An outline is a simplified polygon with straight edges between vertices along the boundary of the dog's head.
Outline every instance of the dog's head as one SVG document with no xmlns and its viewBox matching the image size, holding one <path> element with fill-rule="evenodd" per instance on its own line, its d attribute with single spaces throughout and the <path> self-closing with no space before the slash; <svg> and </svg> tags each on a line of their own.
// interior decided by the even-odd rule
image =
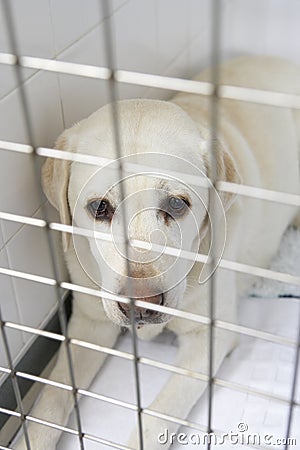
<svg viewBox="0 0 300 450">
<path fill-rule="evenodd" d="M 99 232 L 96 236 L 91 233 L 88 237 L 72 236 L 63 233 L 63 245 L 66 252 L 75 247 L 81 266 L 95 283 L 103 289 L 116 294 L 142 300 L 147 303 L 175 307 L 183 297 L 186 287 L 186 278 L 194 263 L 188 252 L 197 252 L 201 241 L 207 232 L 209 220 L 207 211 L 209 198 L 208 187 L 195 184 L 193 180 L 210 175 L 207 151 L 209 145 L 191 118 L 180 107 L 168 102 L 145 100 L 130 100 L 117 103 L 118 129 L 114 124 L 112 108 L 109 104 L 62 134 L 58 140 L 56 148 L 67 151 L 111 159 L 112 163 L 100 162 L 100 165 L 56 159 L 48 159 L 43 168 L 43 182 L 45 193 L 52 204 L 59 210 L 62 223 L 74 225 L 81 228 Z M 108 317 L 120 325 L 128 326 L 130 322 L 130 309 L 127 304 L 102 299 Z M 220 145 L 217 167 L 218 179 L 236 181 L 238 176 L 233 162 L 228 152 Z M 138 326 L 166 322 L 171 317 L 144 307 L 135 306 L 135 318 Z M 232 197 L 228 194 L 221 199 L 225 209 L 229 207 Z M 121 149 L 122 159 L 116 158 L 116 144 Z M 170 248 L 180 249 L 173 253 Z M 122 161 L 123 171 L 119 170 Z"/>
</svg>

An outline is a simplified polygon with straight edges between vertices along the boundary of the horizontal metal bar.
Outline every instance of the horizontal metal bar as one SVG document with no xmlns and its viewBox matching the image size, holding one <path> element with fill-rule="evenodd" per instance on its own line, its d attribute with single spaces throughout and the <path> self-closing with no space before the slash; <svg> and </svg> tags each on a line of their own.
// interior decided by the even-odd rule
<svg viewBox="0 0 300 450">
<path fill-rule="evenodd" d="M 245 393 L 253 395 L 265 399 L 277 401 L 286 404 L 290 404 L 290 401 L 288 397 L 278 396 L 277 395 L 248 386 L 243 385 L 216 377 L 214 377 L 213 381 L 215 385 L 216 385 L 236 391 Z M 205 382 L 208 382 L 209 378 L 208 376 L 202 373 L 196 372 L 176 366 L 147 358 L 141 356 L 138 361 L 142 364 L 149 365 L 153 367 L 173 373 L 191 378 Z M 300 402 L 295 401 L 295 405 L 300 406 Z"/>
<path fill-rule="evenodd" d="M 125 359 L 132 360 L 135 358 L 132 354 L 124 352 L 108 347 L 101 346 L 77 339 L 72 338 L 68 341 L 72 344 L 86 348 L 92 350 L 105 353 L 109 355 L 114 356 L 121 357 Z M 4 326 L 8 328 L 26 332 L 31 334 L 40 336 L 61 342 L 65 341 L 65 336 L 56 333 L 43 330 L 26 326 L 20 324 L 9 322 L 4 322 Z M 6 373 L 10 373 L 9 369 L 5 369 Z M 0 372 L 2 369 L 0 366 Z"/>
<path fill-rule="evenodd" d="M 220 267 L 238 272 L 252 275 L 260 277 L 274 280 L 279 281 L 290 284 L 300 285 L 300 277 L 280 272 L 262 268 L 260 267 L 247 264 L 240 263 L 233 261 L 229 260 L 221 259 L 219 263 L 219 267 Z"/>
<path fill-rule="evenodd" d="M 231 381 L 225 380 L 218 378 L 214 378 L 214 384 L 225 388 L 243 393 L 245 393 L 272 401 L 275 401 L 286 404 L 290 404 L 290 399 L 287 397 L 280 396 L 272 393 L 263 391 L 249 386 L 245 386 Z M 297 406 L 300 406 L 300 402 L 296 401 L 293 403 Z"/>
<path fill-rule="evenodd" d="M 255 266 L 221 258 L 218 265 L 222 268 L 242 273 L 253 275 L 264 278 L 270 279 L 300 286 L 300 277 L 298 276 L 292 275 Z M 208 256 L 203 254 L 186 251 L 180 251 L 180 249 L 168 246 L 164 247 L 153 243 L 151 250 L 159 253 L 159 252 L 163 250 L 165 255 L 177 256 L 181 258 L 204 263 L 209 262 Z M 54 225 L 62 231 L 72 233 L 74 231 L 74 227 L 58 224 Z M 138 240 L 133 240 L 135 247 L 145 248 L 144 241 Z M 93 232 L 93 237 L 102 239 L 104 234 L 103 232 L 98 238 L 98 232 Z M 80 229 L 77 228 L 73 234 L 80 234 Z M 108 237 L 104 240 L 111 240 L 111 237 Z M 86 229 L 84 233 L 88 233 Z M 77 289 L 79 289 L 78 285 Z"/>
<path fill-rule="evenodd" d="M 72 435 L 79 436 L 79 432 L 78 431 L 68 427 L 62 426 L 58 424 L 44 420 L 28 415 L 25 416 L 27 421 L 35 423 L 55 429 Z M 122 450 L 135 450 L 135 449 L 106 440 L 100 438 L 89 434 L 83 433 L 83 438 L 87 440 L 102 443 L 111 447 L 116 448 Z M 21 418 L 21 414 L 15 411 L 10 410 L 0 407 L 0 413 L 6 414 L 12 416 Z"/>
<path fill-rule="evenodd" d="M 115 294 L 111 294 L 108 292 L 104 291 L 100 289 L 99 290 L 92 288 L 85 287 L 83 286 L 68 282 L 60 282 L 60 287 L 67 290 L 71 290 L 75 292 L 79 292 L 88 295 L 97 296 L 95 297 L 103 298 L 114 301 L 119 301 L 123 303 L 128 304 L 131 302 L 129 298 L 123 297 L 121 297 Z"/>
<path fill-rule="evenodd" d="M 110 447 L 122 450 L 137 450 L 130 447 L 119 444 L 114 443 L 111 441 L 106 440 L 101 438 L 96 437 L 89 434 L 84 434 L 84 439 L 95 442 L 103 444 Z"/>
<path fill-rule="evenodd" d="M 55 424 L 51 422 L 36 418 L 32 416 L 26 416 L 26 420 L 42 425 L 47 426 L 72 435 L 79 436 L 79 432 L 76 430 L 56 424 Z M 121 445 L 118 444 L 89 434 L 83 433 L 82 432 L 82 437 L 87 440 L 102 443 L 109 446 L 110 447 L 116 448 L 122 450 L 134 450 L 129 447 Z"/>
<path fill-rule="evenodd" d="M 121 83 L 138 85 L 142 86 L 189 93 L 207 96 L 213 95 L 215 91 L 213 83 L 203 81 L 199 81 L 174 77 L 137 72 L 125 70 L 116 70 L 114 74 L 115 80 Z"/>
<path fill-rule="evenodd" d="M 4 325 L 9 328 L 41 336 L 47 338 L 60 341 L 62 342 L 66 339 L 64 335 L 62 335 L 44 330 L 36 328 L 34 328 L 20 324 L 9 322 L 4 322 Z"/>
<path fill-rule="evenodd" d="M 13 277 L 20 278 L 40 283 L 54 286 L 57 284 L 56 280 L 50 278 L 39 276 L 34 274 L 26 273 L 24 272 L 11 269 L 3 268 L 5 267 L 0 267 L 0 274 L 7 275 Z"/>
<path fill-rule="evenodd" d="M 152 410 L 148 408 L 144 408 L 142 413 L 158 419 L 174 423 L 181 426 L 190 428 L 198 431 L 203 434 L 207 433 L 208 431 L 207 427 L 203 426 L 203 425 L 186 420 L 173 416 L 156 411 Z M 212 430 L 209 432 L 222 435 L 222 432 L 215 433 L 215 430 Z"/>
<path fill-rule="evenodd" d="M 243 385 L 216 377 L 215 376 L 214 381 L 216 385 L 236 391 L 253 395 L 262 398 L 270 400 L 278 401 L 285 404 L 289 404 L 290 402 L 289 398 L 277 395 L 251 387 Z M 174 365 L 165 363 L 145 357 L 137 358 L 139 363 L 177 374 L 205 382 L 208 382 L 209 377 L 207 375 Z M 84 348 L 129 360 L 134 360 L 134 355 L 130 353 L 101 346 L 76 339 L 71 339 L 69 344 L 83 347 Z M 66 384 L 60 383 L 26 373 L 17 371 L 16 376 L 49 385 L 65 390 L 72 391 L 72 386 Z M 83 389 L 78 389 L 78 393 L 87 396 L 104 401 L 129 409 L 134 410 L 136 405 L 124 402 L 105 396 L 99 395 Z M 6 374 L 10 374 L 11 370 L 0 366 L 0 371 Z M 299 402 L 295 400 L 294 404 L 300 406 Z"/>
<path fill-rule="evenodd" d="M 272 270 L 228 260 L 220 259 L 219 266 L 223 268 L 274 280 L 296 285 L 300 285 L 300 277 Z M 49 228 L 56 231 L 65 232 L 76 235 L 81 235 L 112 242 L 113 239 L 110 233 L 107 233 L 80 228 L 53 222 L 48 224 Z M 164 247 L 157 244 L 152 244 L 151 250 L 159 253 L 163 250 L 165 254 L 197 262 L 206 263 L 210 260 L 207 255 L 188 251 L 184 251 L 180 249 L 168 246 Z M 37 219 L 13 214 L 0 212 L 0 219 L 8 220 L 12 220 L 34 226 L 43 227 L 47 226 L 47 222 L 41 219 Z M 34 281 L 55 285 L 55 280 L 34 275 L 27 274 L 27 279 L 31 279 Z M 14 276 L 11 269 L 0 268 L 0 273 L 23 278 L 22 272 L 14 271 Z M 139 240 L 132 240 L 132 244 L 136 247 L 148 249 L 150 243 Z M 88 288 L 81 288 L 90 295 L 96 295 Z"/>
<path fill-rule="evenodd" d="M 15 411 L 0 407 L 0 413 L 5 414 L 16 417 L 21 418 L 21 414 L 19 412 Z"/>
<path fill-rule="evenodd" d="M 130 242 L 133 246 L 141 249 L 148 250 L 159 253 L 164 252 L 164 254 L 189 260 L 197 262 L 205 263 L 209 261 L 209 256 L 202 254 L 184 250 L 178 248 L 156 244 L 153 243 L 149 246 L 149 242 L 135 239 L 130 240 Z M 95 230 L 89 229 L 85 229 L 73 226 L 68 225 L 64 225 L 60 223 L 50 223 L 49 228 L 56 231 L 65 232 L 75 235 L 78 235 L 106 241 L 110 242 L 114 242 L 113 236 L 108 232 L 100 232 Z M 0 217 L 1 219 L 1 212 Z"/>
<path fill-rule="evenodd" d="M 245 185 L 221 181 L 216 182 L 217 189 L 222 192 L 227 192 L 268 201 L 294 206 L 300 206 L 300 195 L 271 190 Z M 75 153 L 42 147 L 38 147 L 35 152 L 40 156 L 78 162 L 101 167 L 110 165 L 110 168 L 113 168 L 116 161 L 112 159 L 99 157 L 80 153 Z M 163 175 L 172 178 L 179 179 L 183 182 L 188 182 L 190 186 L 211 187 L 210 180 L 205 177 L 197 176 L 171 170 L 163 169 Z M 162 170 L 158 167 L 159 174 L 154 172 L 155 168 L 143 165 L 124 162 L 124 171 L 133 174 L 145 173 L 146 176 L 162 177 Z M 0 141 L 2 149 L 24 153 L 31 153 L 32 147 L 8 141 Z M 27 146 L 29 151 L 24 151 Z"/>
<path fill-rule="evenodd" d="M 196 423 L 191 422 L 188 420 L 183 420 L 180 418 L 162 413 L 146 408 L 142 412 L 153 417 L 166 421 L 174 423 L 178 425 L 194 429 L 198 431 L 203 434 L 208 433 L 208 429 L 204 426 Z M 227 433 L 221 430 L 214 429 L 210 429 L 209 432 L 230 442 L 229 440 L 228 431 Z M 249 448 L 266 450 L 270 448 L 263 445 L 259 445 L 248 443 L 250 444 L 241 442 L 239 445 Z"/>
<path fill-rule="evenodd" d="M 106 402 L 118 406 L 135 411 L 137 410 L 137 405 L 133 404 L 115 399 L 115 398 L 95 393 L 94 392 L 79 388 L 77 388 L 77 393 L 83 396 Z M 49 386 L 71 392 L 73 391 L 73 387 L 67 384 L 58 382 L 28 373 L 25 373 L 20 371 L 16 371 L 15 374 L 18 377 Z M 0 372 L 2 372 L 9 375 L 12 372 L 11 369 L 0 367 Z"/>
<path fill-rule="evenodd" d="M 105 158 L 87 154 L 81 153 L 75 153 L 70 151 L 53 149 L 44 147 L 38 147 L 36 150 L 37 155 L 45 157 L 49 157 L 51 158 L 65 160 L 73 162 L 78 162 L 90 165 L 93 165 L 101 167 L 105 166 L 111 163 L 115 163 L 115 160 L 110 158 Z"/>
<path fill-rule="evenodd" d="M 300 109 L 300 96 L 297 94 L 292 94 L 281 92 L 257 89 L 240 86 L 224 85 L 220 85 L 217 90 L 217 94 L 220 98 L 254 103 L 258 104 L 262 104 L 268 106 L 272 106 L 288 108 L 295 109 Z"/>
<path fill-rule="evenodd" d="M 281 345 L 297 346 L 297 341 L 283 336 L 276 335 L 272 333 L 267 332 L 251 328 L 237 324 L 223 321 L 217 319 L 213 322 L 215 327 L 230 331 L 251 337 L 256 338 L 274 343 Z"/>
<path fill-rule="evenodd" d="M 77 393 L 83 396 L 91 398 L 102 401 L 122 407 L 135 411 L 137 410 L 137 406 L 133 404 L 116 399 L 103 395 L 92 392 L 84 389 L 78 388 Z M 62 383 L 31 374 L 22 372 L 17 370 L 15 374 L 18 377 L 53 387 L 64 390 L 68 391 L 72 391 L 73 387 L 65 383 Z M 7 368 L 0 367 L 0 371 L 7 374 L 11 374 L 11 370 Z"/>
<path fill-rule="evenodd" d="M 22 371 L 17 371 L 16 374 L 18 377 L 29 380 L 35 382 L 39 382 L 39 383 L 69 391 L 73 391 L 73 387 L 64 383 L 60 383 L 55 381 L 38 376 L 33 375 L 28 373 L 20 372 Z"/>
<path fill-rule="evenodd" d="M 18 59 L 16 55 L 8 53 L 5 53 L 1 52 L 0 55 L 0 63 L 3 64 L 11 65 L 15 65 L 18 63 Z"/>
<path fill-rule="evenodd" d="M 217 181 L 216 186 L 219 191 L 233 193 L 239 195 L 275 202 L 282 203 L 293 206 L 300 206 L 300 195 L 287 193 L 240 184 L 233 183 L 222 181 Z M 38 155 L 42 156 L 75 161 L 102 167 L 110 164 L 114 167 L 115 160 L 107 158 L 103 158 L 95 156 L 52 149 L 42 147 L 38 147 L 36 151 Z M 204 187 L 210 187 L 211 183 L 208 178 L 189 174 L 182 172 L 174 171 L 163 169 L 163 175 L 188 182 L 190 185 Z M 137 164 L 124 162 L 123 167 L 124 172 L 133 173 L 151 173 L 153 177 L 155 174 L 155 167 L 148 166 Z M 157 167 L 158 172 L 157 176 L 161 176 L 162 170 L 161 168 Z"/>
<path fill-rule="evenodd" d="M 153 417 L 160 418 L 158 419 L 165 420 L 175 423 L 179 425 L 184 426 L 195 429 L 204 433 L 207 431 L 207 428 L 199 424 L 188 421 L 180 418 L 155 411 L 148 408 L 143 408 L 143 413 Z"/>
<path fill-rule="evenodd" d="M 220 259 L 219 263 L 219 267 L 238 272 L 257 276 L 299 286 L 300 284 L 300 277 L 251 265 L 225 259 Z M 176 249 L 172 247 L 163 247 L 159 245 L 153 245 L 153 251 L 161 251 L 163 248 L 165 255 L 179 256 L 184 259 L 190 259 L 201 262 L 207 262 L 207 255 L 184 251 L 180 252 L 180 249 Z M 56 285 L 56 280 L 49 278 L 10 269 L 0 267 L 0 273 L 10 276 L 22 278 L 50 285 Z M 97 290 L 63 282 L 60 286 L 66 289 L 71 289 L 80 292 L 99 297 L 103 296 L 108 299 L 112 298 L 116 301 L 116 296 Z M 70 233 L 79 234 L 79 229 L 71 226 L 54 223 L 49 224 L 50 228 Z M 134 240 L 135 246 L 144 247 L 144 241 Z M 97 238 L 97 235 L 101 234 L 101 240 L 106 233 L 93 232 L 93 236 Z M 112 240 L 108 233 L 107 235 L 107 240 Z M 84 234 L 90 233 L 88 230 L 84 230 Z"/>
<path fill-rule="evenodd" d="M 222 181 L 216 181 L 216 187 L 218 191 L 231 193 L 243 196 L 254 198 L 287 205 L 294 206 L 300 206 L 300 195 L 271 190 L 265 189 L 260 188 L 242 184 L 239 184 Z"/>
<path fill-rule="evenodd" d="M 296 285 L 300 286 L 300 277 L 251 265 L 224 259 L 220 259 L 219 263 L 219 267 L 243 273 Z M 208 256 L 203 254 L 187 251 L 172 247 L 167 246 L 165 247 L 157 244 L 153 244 L 151 250 L 159 253 L 163 250 L 165 254 L 182 258 L 198 262 L 205 263 L 209 261 Z M 108 233 L 89 230 L 53 222 L 48 224 L 49 228 L 58 231 L 79 235 L 90 236 L 94 238 L 112 241 L 112 236 Z M 43 283 L 55 285 L 56 281 L 52 279 L 38 276 L 33 274 L 26 274 L 22 272 L 4 268 L 0 268 L 0 273 L 13 276 L 24 278 Z M 41 222 L 40 219 L 28 218 L 16 215 L 16 222 L 20 221 L 23 217 L 28 224 L 35 226 L 44 226 L 47 222 Z M 148 249 L 149 243 L 139 240 L 133 240 L 134 246 Z M 5 213 L 0 213 L 0 219 L 11 220 L 14 216 L 13 214 Z M 90 295 L 94 295 L 92 292 Z"/>
<path fill-rule="evenodd" d="M 11 374 L 11 369 L 4 367 L 0 366 L 0 372 L 4 373 L 8 375 Z"/>
<path fill-rule="evenodd" d="M 4 150 L 13 151 L 21 153 L 29 154 L 33 153 L 34 150 L 32 146 L 24 144 L 17 143 L 13 142 L 0 140 L 0 149 Z"/>
<path fill-rule="evenodd" d="M 196 430 L 203 434 L 207 433 L 207 428 L 200 424 L 192 422 L 188 420 L 184 420 L 180 418 L 155 411 L 148 408 L 142 409 L 142 413 L 156 418 L 162 420 L 170 422 Z M 26 416 L 26 420 L 56 429 L 73 435 L 78 436 L 78 431 L 75 430 L 68 427 L 63 427 L 63 426 L 28 415 Z M 114 448 L 125 450 L 133 450 L 129 447 L 125 446 L 108 441 L 96 436 L 95 436 L 89 434 L 83 433 L 83 437 L 84 439 L 104 444 Z M 21 417 L 20 413 L 11 410 L 0 408 L 0 413 L 2 413 L 17 417 Z M 221 430 L 214 429 L 210 431 L 218 436 L 225 436 L 227 433 Z M 249 444 L 246 448 L 265 448 L 267 447 L 258 446 Z"/>
<path fill-rule="evenodd" d="M 131 361 L 134 360 L 134 356 L 130 353 L 114 349 L 114 348 L 107 347 L 98 345 L 84 341 L 78 339 L 72 338 L 70 340 L 70 344 L 71 344 L 85 348 L 91 350 L 104 353 L 111 356 L 115 356 L 123 358 Z"/>
<path fill-rule="evenodd" d="M 78 431 L 75 430 L 68 427 L 63 426 L 47 421 L 28 415 L 26 415 L 26 419 L 27 421 L 36 423 L 42 425 L 47 426 L 51 428 L 56 429 L 63 432 L 67 432 L 66 433 L 78 436 L 79 435 Z"/>
<path fill-rule="evenodd" d="M 170 372 L 174 373 L 178 375 L 182 375 L 191 378 L 199 380 L 204 382 L 208 382 L 209 381 L 209 377 L 207 375 L 187 369 L 181 368 L 181 367 L 170 364 L 164 363 L 163 362 L 144 357 L 139 357 L 139 362 L 146 365 Z"/>
<path fill-rule="evenodd" d="M 177 317 L 185 319 L 194 321 L 206 325 L 210 324 L 210 319 L 204 316 L 202 316 L 174 308 L 159 305 L 149 304 L 149 309 L 171 315 Z M 88 288 L 83 287 L 75 284 L 66 282 L 62 282 L 60 286 L 65 289 L 69 289 L 73 291 L 104 298 L 109 300 L 121 302 L 126 303 L 130 303 L 130 299 L 126 299 L 125 297 L 118 297 L 120 296 L 110 294 L 104 291 L 98 291 L 94 289 Z M 134 300 L 136 305 L 143 307 L 148 307 L 146 302 L 139 300 Z"/>
<path fill-rule="evenodd" d="M 189 93 L 207 96 L 217 95 L 220 98 L 241 101 L 286 108 L 300 109 L 300 96 L 296 94 L 291 94 L 273 91 L 255 89 L 244 86 L 219 85 L 216 90 L 213 83 L 158 75 L 124 70 L 117 70 L 113 71 L 105 67 L 81 64 L 29 56 L 18 56 L 7 53 L 0 53 L 0 64 L 13 65 L 19 64 L 21 67 L 48 71 L 103 80 L 113 79 L 118 82 L 175 91 L 179 91 Z"/>
<path fill-rule="evenodd" d="M 134 404 L 133 404 L 116 399 L 112 397 L 110 397 L 92 392 L 87 390 L 81 389 L 80 388 L 76 391 L 80 394 L 86 397 L 92 398 L 98 400 L 118 406 L 134 411 L 138 411 L 138 407 Z"/>
<path fill-rule="evenodd" d="M 0 210 L 0 219 L 24 224 L 29 225 L 40 227 L 45 227 L 47 226 L 47 222 L 45 220 L 32 217 L 24 216 L 10 213 L 2 212 Z"/>
<path fill-rule="evenodd" d="M 21 67 L 42 70 L 54 72 L 79 76 L 104 80 L 109 80 L 112 76 L 112 71 L 105 67 L 100 67 L 92 65 L 74 63 L 70 62 L 54 60 L 50 59 L 26 56 L 20 56 L 18 59 L 18 63 Z"/>
<path fill-rule="evenodd" d="M 209 82 L 170 77 L 145 73 L 135 72 L 123 70 L 116 70 L 113 77 L 119 82 L 150 87 L 183 92 L 207 96 L 215 95 L 220 98 L 225 99 L 236 100 L 272 106 L 296 109 L 300 109 L 300 96 L 297 94 L 290 94 L 274 91 L 270 91 L 250 88 L 246 86 L 242 87 L 238 86 L 225 85 L 219 84 L 216 89 L 214 84 Z"/>
<path fill-rule="evenodd" d="M 251 265 L 228 260 L 224 259 L 220 259 L 219 266 L 223 268 L 243 273 L 257 276 L 296 285 L 300 285 L 300 277 Z M 112 242 L 113 240 L 111 234 L 102 232 L 79 228 L 59 223 L 52 222 L 48 224 L 49 228 L 56 231 L 65 232 L 76 235 L 81 235 Z M 209 262 L 209 256 L 202 254 L 183 250 L 168 246 L 164 247 L 157 244 L 152 244 L 151 251 L 160 253 L 163 250 L 165 254 L 197 262 L 205 263 Z M 21 216 L 9 213 L 0 212 L 0 219 L 13 221 L 30 225 L 41 227 L 47 227 L 47 222 L 41 219 L 32 218 L 25 216 Z M 28 279 L 37 278 L 33 281 L 42 282 L 55 285 L 55 280 L 45 277 L 45 281 L 41 281 L 42 277 L 27 274 Z M 132 240 L 132 245 L 144 249 L 149 249 L 149 243 L 141 240 Z M 23 278 L 21 272 L 15 271 L 15 275 L 11 275 L 11 269 L 0 268 L 0 273 Z"/>
<path fill-rule="evenodd" d="M 215 325 L 218 328 L 227 330 L 276 343 L 284 345 L 297 346 L 297 342 L 286 337 L 275 335 L 228 322 L 216 320 Z M 176 317 L 189 320 L 206 325 L 210 325 L 210 319 L 207 317 L 177 309 L 158 305 L 150 304 L 141 300 L 135 300 L 135 305 L 167 314 Z M 116 301 L 127 304 L 130 303 L 130 299 L 111 294 L 102 290 L 98 290 L 77 285 L 67 282 L 59 283 L 61 288 L 94 296 L 107 299 L 112 301 Z M 31 274 L 0 268 L 0 273 L 11 276 L 15 276 L 26 279 L 43 283 L 44 277 L 38 277 L 33 275 L 31 279 Z M 9 323 L 9 327 L 26 331 L 31 332 L 30 327 L 25 327 L 21 325 Z M 52 284 L 56 280 L 47 279 L 46 277 L 46 284 Z M 41 336 L 48 332 L 44 332 L 40 331 Z"/>
</svg>

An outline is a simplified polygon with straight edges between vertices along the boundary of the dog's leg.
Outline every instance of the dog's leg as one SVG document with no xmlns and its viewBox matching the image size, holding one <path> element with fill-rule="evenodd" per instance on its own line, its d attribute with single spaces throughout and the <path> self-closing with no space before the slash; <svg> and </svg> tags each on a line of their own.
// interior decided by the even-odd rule
<svg viewBox="0 0 300 450">
<path fill-rule="evenodd" d="M 113 347 L 119 332 L 119 327 L 115 326 L 110 321 L 94 321 L 75 310 L 71 318 L 68 329 L 69 336 L 78 339 L 100 345 L 109 347 Z M 32 416 L 61 425 L 67 424 L 68 417 L 74 405 L 72 393 L 63 389 L 47 386 L 43 390 L 39 400 L 31 413 Z M 74 368 L 76 386 L 84 389 L 88 387 L 103 363 L 106 355 L 103 353 L 85 349 L 75 345 L 71 345 L 71 355 Z M 52 428 L 33 423 L 28 424 L 28 431 L 32 450 L 54 450 L 60 435 L 60 431 Z M 65 347 L 62 343 L 58 356 L 57 362 L 49 379 L 70 385 L 70 374 Z M 23 436 L 14 448 L 17 450 L 26 450 L 27 448 Z"/>
<path fill-rule="evenodd" d="M 166 385 L 155 401 L 151 404 L 150 409 L 156 411 L 182 419 L 186 418 L 191 409 L 203 393 L 207 385 L 207 382 L 199 380 L 186 376 L 174 374 L 170 378 Z M 189 333 L 179 336 L 179 343 L 178 356 L 176 364 L 178 366 L 199 373 L 208 375 L 209 359 L 209 327 L 201 327 L 201 328 Z M 144 450 L 154 450 L 164 448 L 168 448 L 171 442 L 164 442 L 167 434 L 175 433 L 180 426 L 167 420 L 158 419 L 143 413 L 143 424 Z M 213 370 L 215 374 L 225 356 L 231 351 L 235 344 L 235 338 L 228 332 L 219 329 L 215 330 L 214 345 L 214 353 Z M 138 439 L 135 431 L 129 443 L 131 447 L 138 448 Z M 162 436 L 159 442 L 159 435 Z M 163 447 L 163 443 L 168 444 Z"/>
<path fill-rule="evenodd" d="M 210 325 L 197 324 L 188 320 L 176 318 L 167 326 L 178 334 L 178 351 L 175 365 L 188 371 L 186 375 L 172 374 L 167 383 L 149 408 L 154 411 L 180 419 L 186 419 L 191 409 L 202 395 L 208 383 L 206 378 L 209 374 L 210 348 Z M 222 269 L 217 269 L 215 283 L 215 293 L 214 318 L 233 323 L 237 323 L 237 308 L 236 277 L 234 272 Z M 158 419 L 143 412 L 143 426 L 144 450 L 157 450 L 171 446 L 170 440 L 163 445 L 166 435 L 165 430 L 170 434 L 178 431 L 179 425 L 166 419 Z M 215 375 L 223 360 L 237 344 L 238 339 L 235 333 L 215 327 L 213 331 L 213 376 Z M 187 294 L 185 301 L 185 309 L 203 315 L 209 315 L 209 284 L 205 283 L 201 286 L 195 287 L 195 290 Z M 136 430 L 129 442 L 129 447 L 139 448 Z M 188 375 L 189 371 L 204 375 L 204 380 L 192 378 Z M 162 436 L 159 442 L 159 435 Z"/>
</svg>

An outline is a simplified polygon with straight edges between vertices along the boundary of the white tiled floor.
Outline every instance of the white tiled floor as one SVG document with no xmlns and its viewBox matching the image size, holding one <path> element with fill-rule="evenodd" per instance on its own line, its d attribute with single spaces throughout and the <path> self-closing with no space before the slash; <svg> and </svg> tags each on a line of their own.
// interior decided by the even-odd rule
<svg viewBox="0 0 300 450">
<path fill-rule="evenodd" d="M 114 0 L 109 3 L 114 16 L 117 66 L 125 69 L 185 77 L 192 76 L 209 63 L 211 12 L 211 2 L 207 0 L 186 0 L 183 7 L 182 0 L 146 0 Z M 103 31 L 103 16 L 98 0 L 18 0 L 11 0 L 20 52 L 24 54 L 49 58 L 57 57 L 62 60 L 106 66 Z M 221 0 L 225 6 L 223 19 L 222 46 L 227 56 L 242 53 L 264 53 L 285 56 L 299 62 L 300 58 L 299 33 L 300 0 L 289 0 L 288 5 L 281 0 Z M 23 70 L 22 75 L 29 101 L 36 143 L 40 146 L 52 146 L 56 138 L 63 129 L 84 118 L 109 101 L 106 82 L 72 76 Z M 32 216 L 40 206 L 41 200 L 37 192 L 33 170 L 28 156 L 0 151 L 0 189 L 1 195 L 0 210 Z M 0 65 L 0 139 L 18 142 L 28 142 L 13 68 Z M 9 240 L 9 251 L 17 265 L 25 262 L 23 251 L 25 245 L 17 234 L 21 225 L 2 220 L 3 238 L 0 248 Z M 170 97 L 170 92 L 123 84 L 118 87 L 120 98 L 147 97 L 166 99 Z M 23 309 L 32 308 L 37 295 L 43 294 L 33 286 L 19 284 L 18 292 L 23 291 Z M 5 27 L 3 11 L 0 7 L 0 51 L 11 51 Z M 49 299 L 40 303 L 34 323 L 42 321 L 43 309 L 45 318 L 52 304 Z M 21 236 L 27 235 L 23 228 Z M 39 252 L 46 251 L 42 246 Z"/>
<path fill-rule="evenodd" d="M 294 366 L 295 349 L 244 336 L 240 339 L 240 344 L 224 362 L 218 374 L 219 378 L 260 390 L 289 398 Z M 249 433 L 259 433 L 262 439 L 267 433 L 277 439 L 284 438 L 288 414 L 288 406 L 283 403 L 217 386 L 214 388 L 213 407 L 213 429 L 236 433 L 239 422 L 247 424 Z M 242 300 L 240 319 L 243 325 L 261 329 L 256 319 L 261 318 L 264 331 L 274 332 L 275 327 L 278 334 L 292 339 L 296 338 L 300 307 L 298 299 L 255 299 Z M 135 418 L 133 413 L 112 405 L 85 397 L 80 400 L 80 408 L 84 432 L 125 444 L 134 426 Z M 117 357 L 111 357 L 97 376 L 89 390 L 129 402 L 135 402 L 134 380 L 132 363 Z M 140 366 L 143 405 L 148 406 L 158 393 L 169 377 L 168 373 L 145 365 Z M 165 341 L 155 342 L 139 342 L 139 355 L 174 364 L 176 349 L 174 343 L 170 342 L 170 335 L 165 335 Z M 207 392 L 192 410 L 189 419 L 205 426 L 207 422 Z M 65 434 L 60 441 L 58 450 L 70 450 L 76 448 L 76 439 L 70 435 Z M 291 435 L 300 443 L 300 432 L 299 428 L 300 408 L 296 406 L 294 414 L 294 424 Z M 127 334 L 120 339 L 118 346 L 120 350 L 131 352 L 131 337 Z M 85 450 L 99 450 L 107 447 L 85 440 Z M 228 442 L 212 448 L 241 450 L 245 448 L 239 445 L 232 445 Z M 197 430 L 183 428 L 179 430 L 190 435 Z M 69 426 L 76 427 L 73 414 L 69 422 Z M 178 450 L 183 447 L 175 443 L 172 449 Z M 286 320 L 278 321 L 284 311 Z M 183 448 L 196 448 L 190 443 Z M 284 449 L 281 444 L 275 448 Z M 277 327 L 280 321 L 281 327 Z"/>
</svg>

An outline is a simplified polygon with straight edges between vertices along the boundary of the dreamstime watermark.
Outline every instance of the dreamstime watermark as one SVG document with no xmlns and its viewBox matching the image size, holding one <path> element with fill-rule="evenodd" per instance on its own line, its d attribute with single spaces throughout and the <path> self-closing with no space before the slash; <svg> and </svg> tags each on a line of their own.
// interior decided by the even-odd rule
<svg viewBox="0 0 300 450">
<path fill-rule="evenodd" d="M 296 447 L 297 443 L 296 438 L 280 438 L 268 433 L 258 433 L 250 432 L 248 424 L 241 422 L 237 424 L 237 431 L 230 431 L 227 433 L 218 434 L 214 433 L 191 433 L 187 434 L 182 432 L 178 433 L 171 432 L 166 428 L 163 432 L 158 435 L 158 443 L 162 445 L 171 445 L 176 443 L 183 446 L 188 445 L 203 446 L 208 444 L 215 445 L 222 445 L 229 443 L 232 445 L 261 445 L 273 447 L 285 445 L 294 446 Z"/>
</svg>

